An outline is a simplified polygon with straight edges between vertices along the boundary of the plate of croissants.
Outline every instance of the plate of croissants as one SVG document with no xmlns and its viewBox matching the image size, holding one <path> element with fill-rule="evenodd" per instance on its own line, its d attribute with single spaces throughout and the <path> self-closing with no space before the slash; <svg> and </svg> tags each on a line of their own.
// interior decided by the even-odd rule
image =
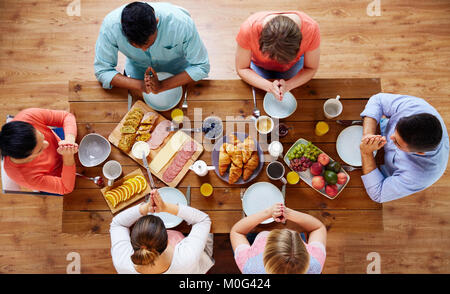
<svg viewBox="0 0 450 294">
<path fill-rule="evenodd" d="M 249 182 L 255 178 L 260 172 L 264 164 L 264 154 L 257 141 L 247 134 L 236 132 L 223 137 L 217 141 L 212 152 L 212 160 L 216 173 L 221 179 L 230 184 L 244 184 Z"/>
</svg>

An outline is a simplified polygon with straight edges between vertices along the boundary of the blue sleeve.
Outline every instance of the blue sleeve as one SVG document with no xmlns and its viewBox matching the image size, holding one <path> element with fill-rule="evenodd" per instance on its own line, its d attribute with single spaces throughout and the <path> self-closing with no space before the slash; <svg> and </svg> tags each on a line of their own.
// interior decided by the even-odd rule
<svg viewBox="0 0 450 294">
<path fill-rule="evenodd" d="M 392 94 L 383 93 L 379 93 L 371 97 L 366 105 L 365 110 L 359 115 L 364 118 L 365 116 L 373 118 L 379 123 L 382 116 L 390 117 L 397 112 L 399 104 L 404 96 Z"/>
<path fill-rule="evenodd" d="M 190 65 L 184 70 L 188 73 L 192 80 L 197 81 L 203 79 L 207 77 L 210 71 L 210 65 L 207 51 L 200 37 L 193 21 L 189 22 L 189 28 L 187 31 L 186 36 L 183 42 L 183 50 L 186 55 L 186 59 Z"/>
<path fill-rule="evenodd" d="M 390 201 L 398 199 L 407 196 L 424 189 L 422 186 L 418 186 L 417 182 L 412 179 L 414 177 L 408 177 L 406 172 L 396 172 L 391 176 L 385 178 L 379 170 L 378 167 L 371 172 L 365 175 L 361 176 L 363 182 L 367 192 L 371 199 L 376 202 L 381 203 Z"/>
<path fill-rule="evenodd" d="M 117 43 L 109 30 L 106 26 L 104 21 L 100 30 L 99 36 L 96 43 L 95 52 L 95 60 L 94 65 L 95 75 L 98 81 L 102 83 L 103 88 L 108 89 L 112 89 L 111 81 L 115 75 L 119 73 L 115 68 L 117 66 L 118 54 L 118 47 Z"/>
</svg>

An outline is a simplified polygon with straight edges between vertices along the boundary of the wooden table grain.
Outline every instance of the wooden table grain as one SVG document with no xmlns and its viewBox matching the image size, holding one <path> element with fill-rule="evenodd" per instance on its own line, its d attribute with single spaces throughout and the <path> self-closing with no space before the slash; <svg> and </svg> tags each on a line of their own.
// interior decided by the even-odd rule
<svg viewBox="0 0 450 294">
<path fill-rule="evenodd" d="M 297 98 L 298 107 L 294 114 L 280 121 L 292 127 L 287 136 L 280 139 L 285 151 L 300 137 L 311 141 L 334 159 L 340 161 L 335 145 L 337 137 L 344 127 L 324 117 L 322 107 L 325 100 L 340 95 L 345 109 L 337 119 L 352 120 L 360 119 L 359 115 L 370 97 L 381 91 L 380 79 L 371 78 L 367 79 L 314 79 L 303 86 L 293 90 L 292 94 Z M 288 185 L 286 191 L 286 205 L 290 208 L 312 214 L 320 219 L 327 227 L 328 231 L 343 232 L 376 232 L 383 231 L 382 205 L 371 200 L 365 191 L 361 178 L 361 169 L 349 173 L 351 179 L 344 191 L 333 201 L 316 192 L 302 181 L 296 185 Z M 111 132 L 127 111 L 127 92 L 121 89 L 104 90 L 97 81 L 69 81 L 69 99 L 70 111 L 76 116 L 78 129 L 77 143 L 87 134 L 94 132 L 107 138 Z M 235 222 L 242 218 L 241 190 L 256 182 L 267 181 L 281 188 L 281 182 L 269 180 L 263 169 L 256 179 L 245 185 L 230 185 L 217 177 L 213 170 L 206 177 L 200 177 L 189 171 L 176 188 L 185 193 L 188 185 L 191 185 L 191 206 L 206 212 L 212 218 L 212 233 L 228 233 Z M 251 88 L 241 80 L 204 80 L 187 86 L 189 107 L 185 113 L 194 126 L 200 124 L 201 119 L 215 114 L 224 120 L 231 116 L 237 121 L 243 121 L 251 115 L 253 107 Z M 66 233 L 109 233 L 109 225 L 113 216 L 99 190 L 92 182 L 77 177 L 74 192 L 64 196 L 63 203 L 62 230 Z M 122 164 L 124 174 L 141 167 L 124 153 L 113 146 L 108 160 L 117 160 Z M 77 160 L 77 171 L 89 176 L 102 175 L 102 166 L 86 168 Z M 331 130 L 325 135 L 319 137 L 314 134 L 314 127 L 318 120 L 328 121 Z M 200 193 L 200 185 L 205 182 L 211 183 L 215 189 L 211 197 L 203 197 Z M 265 92 L 256 89 L 256 100 L 262 114 L 265 114 L 262 104 Z M 212 164 L 210 151 L 205 150 L 199 159 Z M 273 223 L 258 226 L 257 230 L 263 230 L 284 226 Z M 188 232 L 189 228 L 184 222 L 175 229 Z M 170 111 L 160 113 L 170 120 Z M 166 185 L 155 178 L 158 188 Z M 376 157 L 379 164 L 382 159 L 382 152 Z M 287 228 L 295 228 L 294 224 L 287 223 Z M 198 119 L 199 109 L 202 113 Z M 224 122 L 226 134 L 228 129 Z"/>
</svg>

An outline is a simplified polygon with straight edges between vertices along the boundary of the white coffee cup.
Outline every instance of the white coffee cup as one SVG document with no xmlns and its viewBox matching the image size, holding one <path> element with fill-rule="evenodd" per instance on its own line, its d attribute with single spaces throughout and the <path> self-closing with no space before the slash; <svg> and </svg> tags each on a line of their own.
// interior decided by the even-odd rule
<svg viewBox="0 0 450 294">
<path fill-rule="evenodd" d="M 274 121 L 268 116 L 259 116 L 255 121 L 255 127 L 257 131 L 261 134 L 267 134 L 271 132 L 273 130 L 274 126 Z M 262 130 L 262 127 L 265 127 L 265 130 Z M 267 126 L 268 123 L 271 126 Z M 260 128 L 258 128 L 258 125 L 260 125 Z M 262 124 L 266 124 L 266 125 L 263 126 Z"/>
<path fill-rule="evenodd" d="M 108 179 L 108 186 L 112 186 L 114 182 L 122 173 L 122 168 L 120 164 L 120 163 L 114 160 L 109 160 L 103 167 L 103 172 L 104 176 Z"/>
<path fill-rule="evenodd" d="M 276 159 L 280 156 L 281 156 L 283 151 L 283 147 L 281 143 L 278 141 L 274 141 L 270 143 L 268 147 L 269 154 L 274 158 Z"/>
<path fill-rule="evenodd" d="M 325 101 L 323 108 L 324 114 L 327 119 L 331 119 L 336 117 L 340 115 L 342 113 L 343 107 L 342 103 L 339 101 L 340 97 L 339 94 L 336 98 L 332 98 Z"/>
</svg>

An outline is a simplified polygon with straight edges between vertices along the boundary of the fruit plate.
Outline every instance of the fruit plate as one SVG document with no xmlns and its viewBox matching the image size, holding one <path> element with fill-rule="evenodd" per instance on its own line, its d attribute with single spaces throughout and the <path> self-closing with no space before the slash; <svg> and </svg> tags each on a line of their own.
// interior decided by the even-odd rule
<svg viewBox="0 0 450 294">
<path fill-rule="evenodd" d="M 113 186 L 109 187 L 108 186 L 101 189 L 101 194 L 102 192 L 103 197 L 111 211 L 114 214 L 129 206 L 131 204 L 141 199 L 146 195 L 150 193 L 151 189 L 144 175 L 140 169 L 137 169 L 132 172 L 126 175 L 122 178 L 120 180 L 114 181 Z M 139 175 L 143 177 L 146 182 L 146 188 L 141 192 L 134 195 L 127 200 L 120 202 L 114 207 L 106 197 L 108 191 L 112 190 L 122 185 L 127 180 L 135 177 Z"/>
<path fill-rule="evenodd" d="M 320 190 L 313 187 L 312 182 L 312 178 L 315 176 L 311 174 L 309 167 L 306 171 L 298 172 L 297 172 L 300 178 L 307 184 L 316 191 L 326 197 L 333 200 L 336 199 L 341 192 L 346 186 L 350 180 L 350 177 L 346 171 L 341 167 L 339 171 L 340 174 L 340 172 L 344 173 L 347 177 L 347 181 L 343 184 L 336 184 L 338 191 L 336 195 L 337 196 L 332 197 L 326 194 L 325 190 L 325 186 L 321 189 Z M 284 157 L 284 162 L 288 165 L 290 169 L 294 171 L 290 165 L 290 161 L 288 157 L 288 154 L 297 146 L 301 144 L 305 144 L 305 145 L 309 143 L 306 139 L 300 138 L 292 145 L 286 153 Z M 316 147 L 321 153 L 327 154 L 321 150 L 321 149 L 314 145 L 312 146 Z M 330 162 L 335 160 L 330 157 L 327 155 L 330 158 Z M 321 173 L 322 177 L 324 172 Z"/>
</svg>

